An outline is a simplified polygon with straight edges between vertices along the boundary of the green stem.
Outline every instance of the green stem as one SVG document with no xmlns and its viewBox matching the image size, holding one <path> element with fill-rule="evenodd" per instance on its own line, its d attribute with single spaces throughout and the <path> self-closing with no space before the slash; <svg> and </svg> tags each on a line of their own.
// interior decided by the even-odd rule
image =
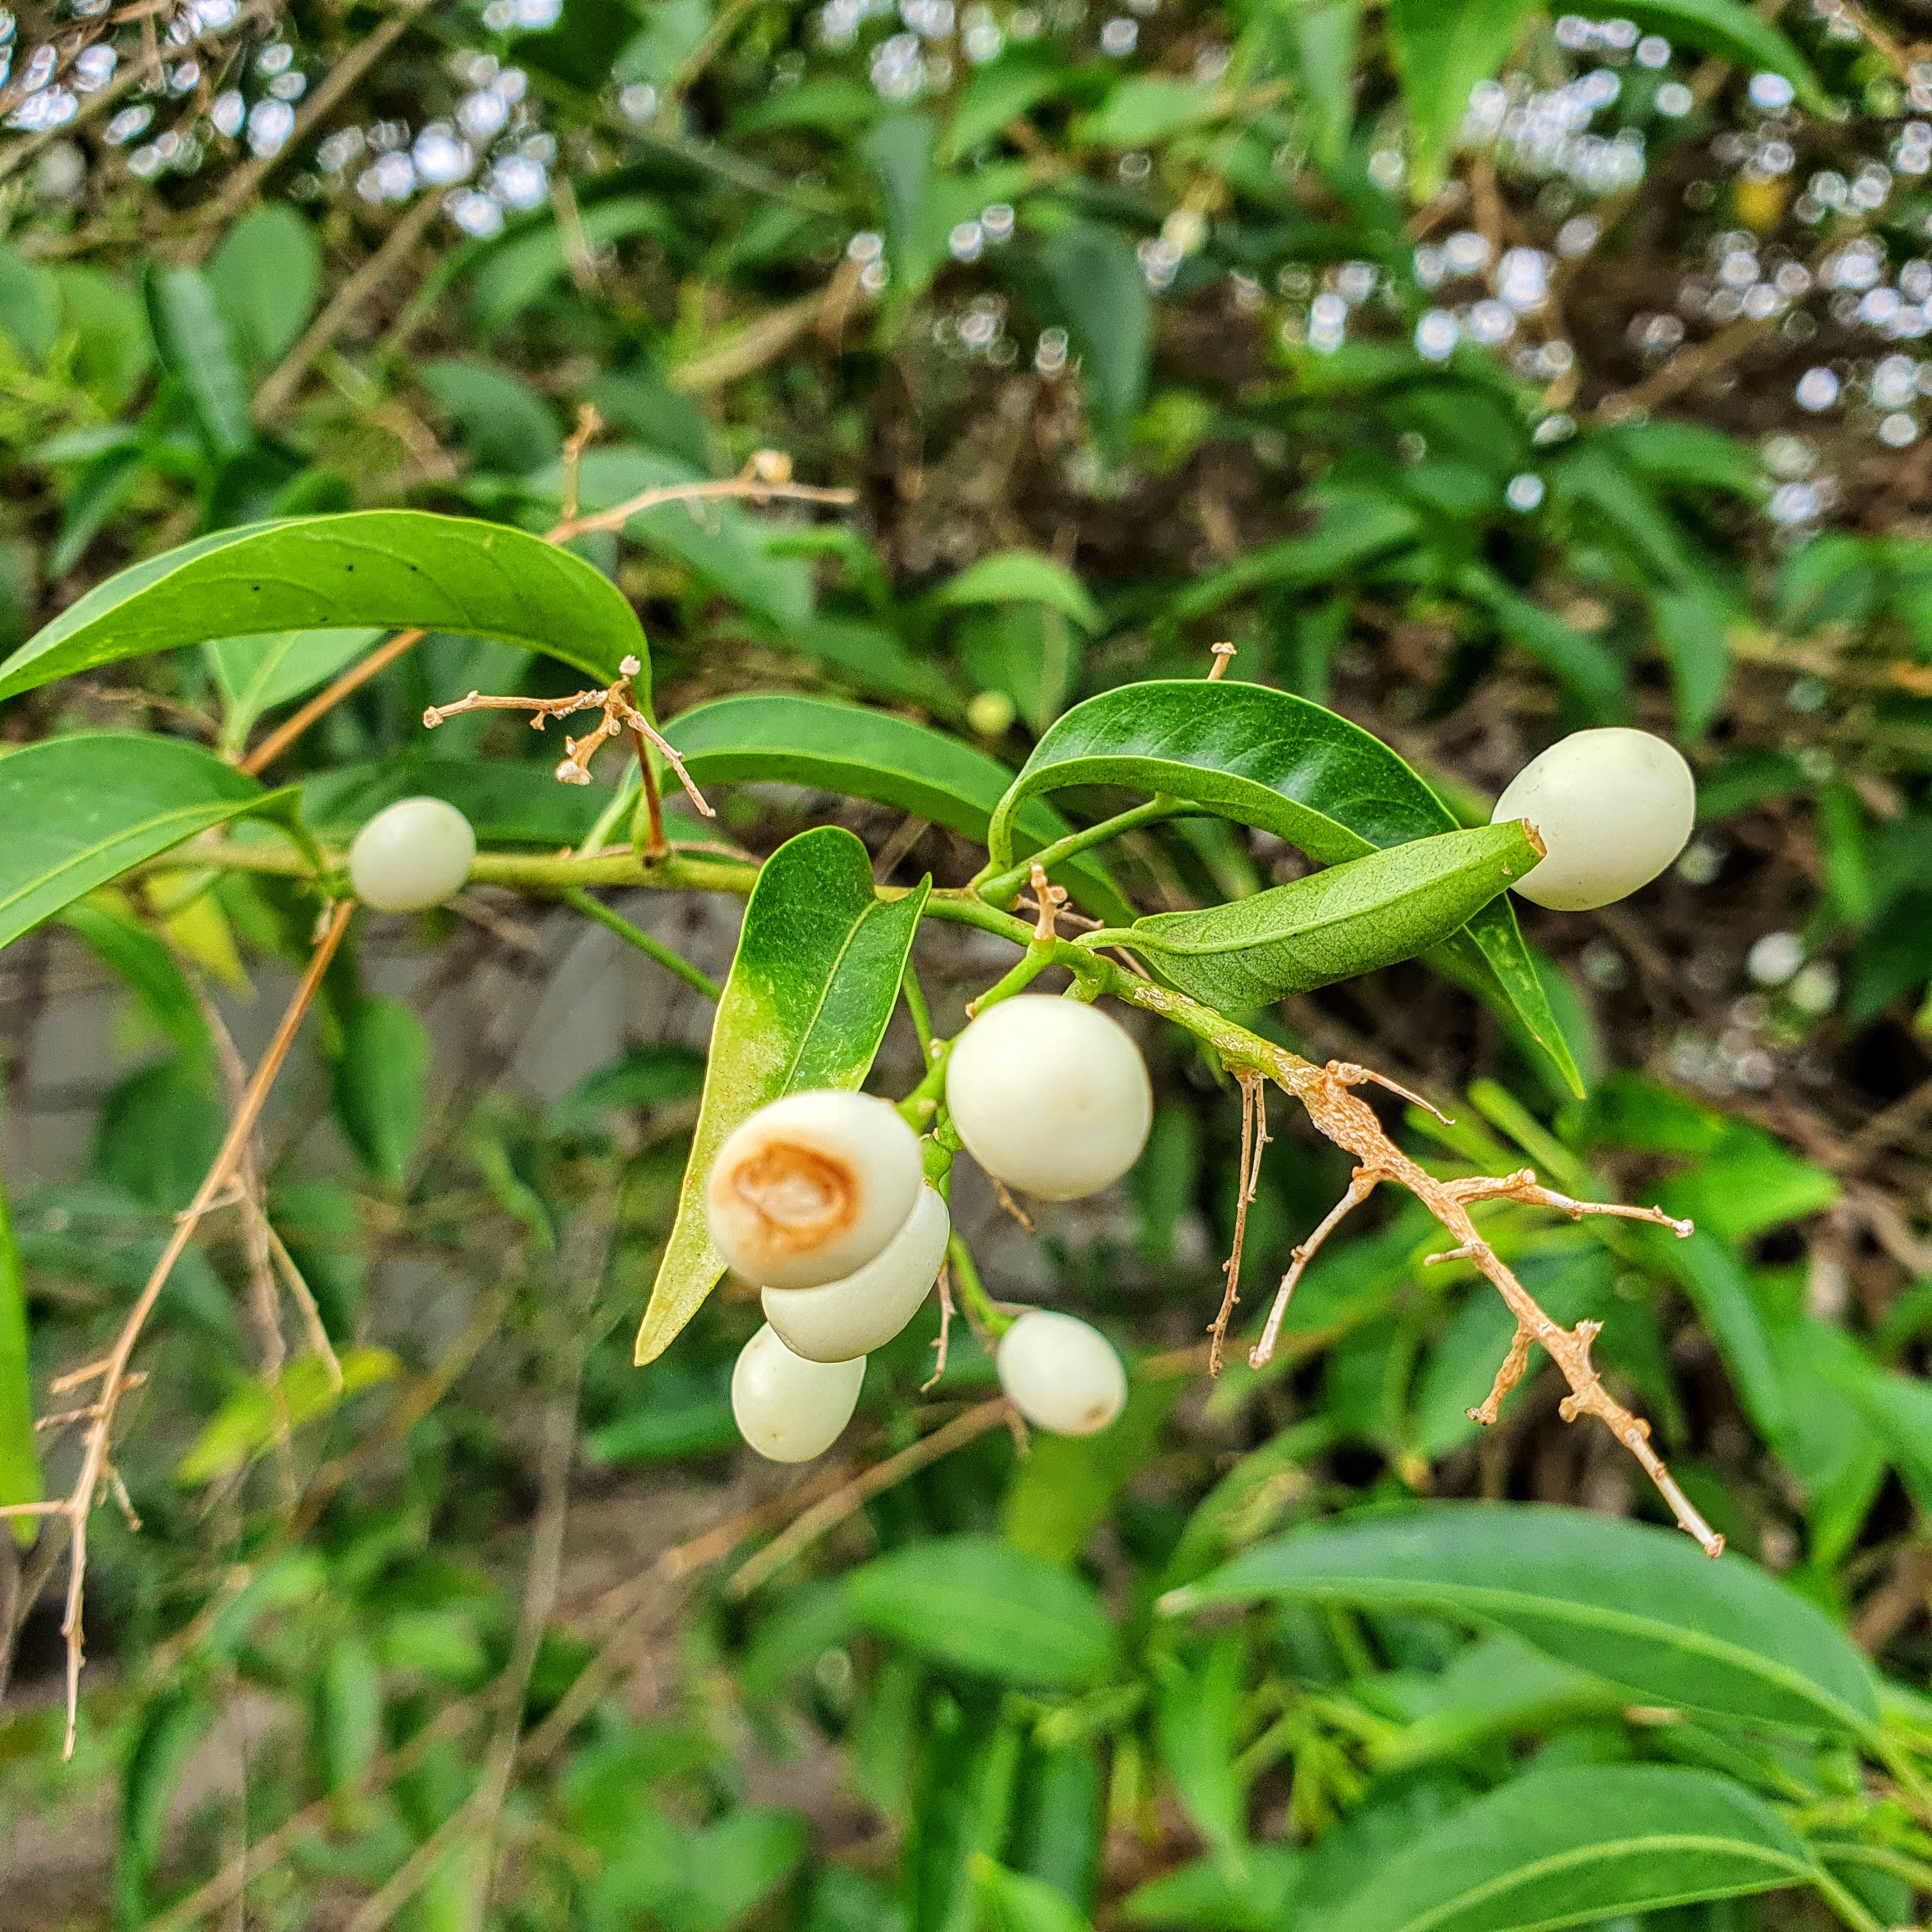
<svg viewBox="0 0 1932 1932">
<path fill-rule="evenodd" d="M 969 1252 L 956 1232 L 949 1240 L 947 1254 L 953 1283 L 975 1324 L 997 1338 L 1011 1326 L 1014 1318 L 998 1310 L 988 1295 Z"/>
<path fill-rule="evenodd" d="M 1064 859 L 1144 826 L 1172 817 L 1179 808 L 1177 801 L 1168 794 L 1156 794 L 1153 799 L 1094 825 L 1070 833 L 1004 870 L 994 870 L 998 861 L 992 860 L 968 888 L 988 903 L 1004 908 L 1030 880 L 1031 865 L 1037 862 L 1051 874 L 1054 866 Z"/>
<path fill-rule="evenodd" d="M 654 937 L 628 922 L 585 892 L 574 888 L 566 888 L 558 896 L 564 902 L 607 928 L 716 1003 L 722 996 L 722 988 L 707 976 Z"/>
<path fill-rule="evenodd" d="M 934 1040 L 929 1010 L 909 954 L 902 976 L 902 991 L 921 1051 L 922 1060 L 930 1061 Z"/>
<path fill-rule="evenodd" d="M 1887 1932 L 1882 1922 L 1864 1906 L 1862 1901 L 1821 1864 L 1815 1864 L 1812 1875 L 1814 1886 L 1835 1912 L 1853 1932 Z"/>
</svg>

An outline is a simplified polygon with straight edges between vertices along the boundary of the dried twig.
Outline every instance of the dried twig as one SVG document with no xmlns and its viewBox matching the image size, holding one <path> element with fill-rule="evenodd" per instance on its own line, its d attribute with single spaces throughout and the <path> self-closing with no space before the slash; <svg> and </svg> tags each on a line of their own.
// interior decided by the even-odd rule
<svg viewBox="0 0 1932 1932">
<path fill-rule="evenodd" d="M 1478 1422 L 1493 1422 L 1500 1401 L 1521 1376 L 1532 1343 L 1540 1345 L 1562 1370 L 1571 1390 L 1558 1410 L 1565 1421 L 1588 1413 L 1598 1417 L 1637 1460 L 1672 1510 L 1677 1522 L 1714 1557 L 1724 1543 L 1687 1498 L 1648 1442 L 1649 1426 L 1611 1397 L 1592 1363 L 1590 1350 L 1600 1325 L 1588 1321 L 1565 1329 L 1547 1316 L 1478 1232 L 1467 1210 L 1476 1202 L 1503 1199 L 1552 1208 L 1576 1219 L 1596 1214 L 1647 1221 L 1686 1238 L 1692 1226 L 1654 1208 L 1582 1202 L 1541 1186 L 1526 1168 L 1507 1176 L 1440 1181 L 1407 1156 L 1386 1135 L 1372 1110 L 1348 1090 L 1378 1078 L 1356 1064 L 1333 1061 L 1322 1068 L 1285 1054 L 1274 1076 L 1302 1102 L 1317 1129 L 1360 1162 L 1342 1199 L 1296 1254 L 1250 1362 L 1258 1367 L 1270 1359 L 1289 1295 L 1304 1265 L 1334 1228 L 1382 1180 L 1400 1185 L 1416 1196 L 1456 1240 L 1455 1258 L 1468 1259 L 1496 1288 L 1517 1320 L 1516 1335 L 1486 1402 L 1470 1414 Z"/>
<path fill-rule="evenodd" d="M 1270 1138 L 1267 1132 L 1264 1082 L 1259 1072 L 1247 1069 L 1237 1076 L 1242 1094 L 1242 1142 L 1238 1171 L 1235 1220 L 1228 1258 L 1223 1263 L 1224 1290 L 1220 1306 L 1210 1327 L 1208 1365 L 1210 1377 L 1219 1377 L 1226 1330 L 1238 1300 L 1247 1210 L 1256 1196 L 1263 1150 Z"/>
<path fill-rule="evenodd" d="M 920 1388 L 921 1395 L 930 1391 L 943 1378 L 947 1363 L 950 1328 L 954 1311 L 951 1289 L 949 1263 L 942 1262 L 935 1282 L 940 1314 L 939 1332 L 932 1346 L 935 1356 L 932 1374 Z"/>
<path fill-rule="evenodd" d="M 63 1758 L 71 1758 L 77 1726 L 79 1683 L 83 1654 L 82 1619 L 88 1519 L 98 1493 L 113 1481 L 110 1454 L 115 1411 L 128 1384 L 128 1365 L 151 1311 L 201 1220 L 229 1190 L 271 1088 L 350 922 L 355 903 L 344 900 L 329 915 L 301 981 L 234 1114 L 224 1141 L 191 1202 L 183 1212 L 106 1357 L 56 1382 L 56 1390 L 98 1378 L 101 1384 L 76 1483 L 67 1498 L 45 1504 L 0 1506 L 0 1518 L 16 1515 L 62 1516 L 69 1526 L 69 1585 L 62 1630 L 67 1647 L 67 1708 Z"/>
</svg>

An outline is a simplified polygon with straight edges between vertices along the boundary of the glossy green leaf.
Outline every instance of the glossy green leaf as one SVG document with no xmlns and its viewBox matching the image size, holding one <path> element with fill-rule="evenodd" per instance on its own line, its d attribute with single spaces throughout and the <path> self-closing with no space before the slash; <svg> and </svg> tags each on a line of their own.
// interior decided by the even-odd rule
<svg viewBox="0 0 1932 1932">
<path fill-rule="evenodd" d="M 1830 113 L 1832 104 L 1802 53 L 1774 22 L 1741 0 L 1636 0 L 1626 6 L 1619 0 L 1592 0 L 1574 10 L 1587 19 L 1628 18 L 1642 29 L 1736 64 L 1748 71 L 1769 70 L 1790 80 L 1804 106 L 1814 112 Z"/>
<path fill-rule="evenodd" d="M 894 806 L 983 843 L 995 808 L 1012 782 L 1013 773 L 987 754 L 938 731 L 890 714 L 822 699 L 788 696 L 743 696 L 696 706 L 664 728 L 700 784 L 772 781 L 811 786 Z M 1091 854 L 1081 854 L 1054 868 L 1084 910 L 1122 923 L 1132 919 L 1134 910 Z M 1064 836 L 1070 827 L 1051 807 L 1035 801 L 1010 814 L 1014 854 L 1022 857 Z"/>
<path fill-rule="evenodd" d="M 4 1180 L 0 1180 L 0 1504 L 37 1502 L 43 1496 L 35 1432 L 24 1271 Z M 38 1526 L 32 1519 L 20 1519 L 10 1526 L 16 1540 L 24 1547 L 35 1540 Z"/>
<path fill-rule="evenodd" d="M 286 808 L 292 793 L 272 793 L 211 754 L 181 740 L 103 732 L 44 740 L 0 757 L 0 821 L 10 829 L 0 848 L 0 946 L 4 946 L 88 892 L 195 834 L 241 814 Z"/>
<path fill-rule="evenodd" d="M 1815 1868 L 1802 1844 L 1762 1802 L 1738 1785 L 1706 1772 L 1673 1766 L 1630 1765 L 1534 1770 L 1444 1819 L 1367 1874 L 1352 1894 L 1308 1919 L 1310 1932 L 1534 1932 L 1805 1883 Z"/>
<path fill-rule="evenodd" d="M 860 1087 L 868 1071 L 896 1002 L 928 884 L 892 900 L 881 899 L 872 884 L 871 856 L 854 834 L 830 826 L 798 835 L 767 860 L 748 902 L 735 958 L 714 1022 L 702 1102 L 674 1226 L 636 1340 L 635 1359 L 640 1364 L 656 1358 L 688 1321 L 724 1274 L 726 1264 L 710 1239 L 702 1201 L 704 1179 L 723 1139 L 756 1109 L 794 1089 Z"/>
<path fill-rule="evenodd" d="M 982 1924 L 990 1932 L 1091 1932 L 1088 1921 L 1060 1891 L 1042 1880 L 1009 1870 L 982 1853 L 972 1860 L 972 1872 L 982 1908 Z"/>
<path fill-rule="evenodd" d="M 1171 1658 L 1159 1676 L 1154 1729 L 1163 1764 L 1189 1819 L 1231 1871 L 1240 1869 L 1245 1847 L 1247 1781 L 1238 1762 L 1244 1726 L 1243 1688 L 1249 1660 L 1242 1632 L 1238 1626 L 1219 1633 L 1196 1668 Z"/>
<path fill-rule="evenodd" d="M 225 702 L 220 746 L 225 752 L 239 752 L 256 722 L 266 712 L 316 688 L 380 643 L 384 633 L 377 628 L 300 630 L 212 640 L 203 648 Z"/>
<path fill-rule="evenodd" d="M 1390 847 L 1282 886 L 1204 910 L 1155 914 L 1136 921 L 1126 941 L 1182 991 L 1226 1012 L 1245 1012 L 1294 993 L 1358 976 L 1421 954 L 1449 939 L 1479 910 L 1538 862 L 1540 854 L 1520 820 L 1440 834 Z"/>
<path fill-rule="evenodd" d="M 1287 1536 L 1249 1551 L 1205 1580 L 1162 1600 L 1170 1612 L 1262 1598 L 1418 1610 L 1499 1627 L 1559 1658 L 1624 1686 L 1645 1704 L 1690 1708 L 1777 1725 L 1868 1732 L 1877 1718 L 1875 1694 L 1866 1661 L 1820 1610 L 1734 1552 L 1712 1562 L 1682 1532 L 1551 1506 L 1453 1504 L 1388 1514 Z"/>
<path fill-rule="evenodd" d="M 202 435 L 217 456 L 230 456 L 246 446 L 252 437 L 248 391 L 232 332 L 218 305 L 208 278 L 198 269 L 184 267 L 153 272 L 145 285 L 149 322 L 164 366 L 187 392 Z"/>
<path fill-rule="evenodd" d="M 136 919 L 116 894 L 101 893 L 75 902 L 61 915 L 62 919 L 133 992 L 158 1029 L 186 1057 L 207 1065 L 211 1046 L 207 1019 L 176 953 L 154 931 Z"/>
<path fill-rule="evenodd" d="M 294 630 L 416 627 L 524 644 L 604 680 L 627 654 L 646 658 L 645 641 L 630 604 L 614 585 L 579 557 L 512 527 L 412 510 L 374 510 L 260 524 L 214 532 L 123 570 L 92 590 L 0 664 L 0 698 L 10 698 L 58 678 L 136 656 L 226 638 Z"/>
<path fill-rule="evenodd" d="M 994 817 L 987 836 L 990 851 L 1002 867 L 1012 862 L 1012 828 L 1027 802 L 1066 786 L 1106 784 L 1170 796 L 1214 814 L 1276 833 L 1325 866 L 1340 864 L 1377 850 L 1457 829 L 1456 820 L 1400 758 L 1372 736 L 1318 705 L 1256 685 L 1201 680 L 1152 681 L 1102 694 L 1070 711 L 1040 740 Z M 1569 1084 L 1580 1094 L 1581 1080 L 1506 898 L 1496 898 L 1441 950 L 1505 1000 Z"/>
<path fill-rule="evenodd" d="M 860 1624 L 934 1662 L 1004 1683 L 1042 1688 L 1069 1688 L 1092 1683 L 1106 1675 L 1114 1661 L 1114 1638 L 1106 1610 L 1090 1584 L 1068 1569 L 1020 1551 L 998 1538 L 968 1534 L 932 1539 L 891 1552 L 851 1572 L 844 1585 L 848 1606 Z"/>
<path fill-rule="evenodd" d="M 367 1170 L 392 1187 L 403 1183 L 425 1123 L 430 1047 L 426 1032 L 412 1008 L 398 1000 L 367 997 L 356 1003 L 349 1016 L 332 1072 L 332 1097 L 336 1117 Z"/>
<path fill-rule="evenodd" d="M 272 202 L 255 208 L 230 227 L 207 268 L 207 277 L 218 302 L 248 354 L 262 368 L 275 364 L 292 347 L 316 306 L 322 279 L 322 254 L 314 227 L 287 202 Z"/>
<path fill-rule="evenodd" d="M 1304 500 L 1321 515 L 1312 530 L 1251 550 L 1238 559 L 1207 574 L 1174 598 L 1169 609 L 1174 621 L 1182 623 L 1205 616 L 1257 588 L 1291 590 L 1331 582 L 1413 542 L 1422 532 L 1423 522 L 1414 504 L 1386 490 L 1336 484 L 1310 490 Z"/>
<path fill-rule="evenodd" d="M 1101 615 L 1088 593 L 1072 573 L 1052 558 L 1035 552 L 1015 550 L 999 552 L 980 559 L 946 583 L 936 594 L 935 602 L 951 608 L 1015 602 L 1035 602 L 1058 610 L 1090 633 L 1102 628 Z"/>
<path fill-rule="evenodd" d="M 1461 0 L 1461 4 L 1444 5 L 1441 0 L 1390 0 L 1385 14 L 1390 47 L 1408 114 L 1411 133 L 1410 190 L 1418 203 L 1434 194 L 1442 184 L 1448 156 L 1476 86 L 1492 77 L 1509 56 L 1532 8 L 1532 0 Z"/>
<path fill-rule="evenodd" d="M 1154 336 L 1152 299 L 1132 244 L 1117 229 L 1083 221 L 1051 236 L 1041 247 L 1040 262 L 1058 320 L 1066 327 L 1080 361 L 1083 392 L 1099 422 L 1117 436 L 1145 400 Z"/>
<path fill-rule="evenodd" d="M 175 1478 L 184 1486 L 196 1486 L 236 1472 L 274 1442 L 278 1424 L 278 1404 L 269 1388 L 257 1381 L 242 1384 L 222 1403 L 177 1465 Z M 338 1390 L 320 1355 L 305 1354 L 290 1362 L 280 1375 L 281 1411 L 292 1428 L 330 1414 L 347 1397 L 397 1376 L 402 1365 L 389 1350 L 363 1346 L 344 1352 L 340 1357 L 343 1386 Z"/>
</svg>

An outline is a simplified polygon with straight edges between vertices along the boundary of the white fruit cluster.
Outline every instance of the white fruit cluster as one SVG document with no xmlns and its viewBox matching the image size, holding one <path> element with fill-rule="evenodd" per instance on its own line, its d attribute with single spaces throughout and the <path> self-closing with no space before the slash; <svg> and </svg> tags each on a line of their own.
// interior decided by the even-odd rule
<svg viewBox="0 0 1932 1932">
<path fill-rule="evenodd" d="M 347 853 L 347 868 L 352 890 L 357 898 L 375 910 L 388 912 L 416 911 L 442 903 L 460 890 L 468 878 L 477 852 L 475 832 L 466 816 L 454 806 L 436 797 L 417 796 L 399 800 L 374 814 L 358 832 Z"/>
<path fill-rule="evenodd" d="M 896 1336 L 926 1300 L 944 1262 L 951 1230 L 945 1199 L 925 1181 L 919 1142 L 893 1106 L 859 1094 L 822 1089 L 787 1095 L 754 1113 L 722 1142 L 706 1179 L 706 1214 L 713 1244 L 729 1266 L 760 1286 L 766 1323 L 740 1353 L 732 1379 L 733 1412 L 746 1442 L 772 1460 L 803 1462 L 830 1448 L 854 1412 L 868 1354 Z M 998 1179 L 1050 1199 L 1070 1199 L 1110 1185 L 1138 1156 L 1151 1122 L 1151 1090 L 1138 1052 L 1122 1028 L 1088 1006 L 1053 998 L 1017 998 L 995 1006 L 972 1022 L 954 1045 L 946 1080 L 949 1109 L 963 1143 Z M 1126 1372 L 1110 1343 L 1084 1322 L 1035 1309 L 1011 1324 L 996 1351 L 1002 1389 L 1027 1421 L 1058 1434 L 1090 1434 L 1114 1420 L 1126 1399 Z"/>
<path fill-rule="evenodd" d="M 1694 778 L 1688 764 L 1672 746 L 1652 734 L 1624 727 L 1580 730 L 1552 745 L 1519 772 L 1497 802 L 1492 823 L 1522 818 L 1535 828 L 1546 854 L 1514 887 L 1532 903 L 1560 911 L 1594 909 L 1623 898 L 1658 876 L 1682 852 L 1693 829 L 1696 805 Z"/>
</svg>

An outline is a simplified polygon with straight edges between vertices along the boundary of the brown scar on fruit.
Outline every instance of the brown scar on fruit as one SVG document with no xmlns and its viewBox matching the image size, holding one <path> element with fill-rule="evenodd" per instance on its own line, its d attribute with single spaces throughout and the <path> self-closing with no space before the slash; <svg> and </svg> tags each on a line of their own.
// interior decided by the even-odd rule
<svg viewBox="0 0 1932 1932">
<path fill-rule="evenodd" d="M 767 1144 L 737 1164 L 722 1179 L 723 1185 L 759 1219 L 765 1240 L 773 1250 L 785 1252 L 809 1252 L 849 1228 L 858 1216 L 860 1192 L 851 1167 L 813 1148 L 788 1142 Z"/>
</svg>

